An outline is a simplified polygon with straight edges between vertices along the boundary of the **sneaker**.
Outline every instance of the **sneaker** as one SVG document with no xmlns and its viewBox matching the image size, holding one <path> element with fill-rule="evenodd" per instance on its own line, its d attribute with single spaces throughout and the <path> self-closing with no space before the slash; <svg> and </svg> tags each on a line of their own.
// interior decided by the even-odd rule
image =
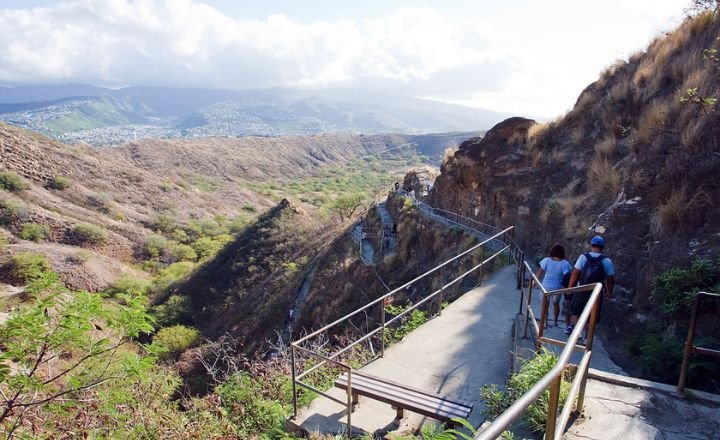
<svg viewBox="0 0 720 440">
<path fill-rule="evenodd" d="M 574 328 L 574 326 L 572 325 L 568 325 L 564 331 L 564 332 L 566 335 L 570 335 L 572 332 Z"/>
</svg>

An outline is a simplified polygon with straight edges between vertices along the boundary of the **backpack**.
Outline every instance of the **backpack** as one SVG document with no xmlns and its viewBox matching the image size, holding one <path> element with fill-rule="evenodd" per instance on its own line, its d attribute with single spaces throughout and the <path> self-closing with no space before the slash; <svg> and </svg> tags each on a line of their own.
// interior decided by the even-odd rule
<svg viewBox="0 0 720 440">
<path fill-rule="evenodd" d="M 597 257 L 593 257 L 588 253 L 584 253 L 586 260 L 581 272 L 580 283 L 582 285 L 596 283 L 604 283 L 606 276 L 604 266 L 602 262 L 605 256 L 601 255 Z"/>
</svg>

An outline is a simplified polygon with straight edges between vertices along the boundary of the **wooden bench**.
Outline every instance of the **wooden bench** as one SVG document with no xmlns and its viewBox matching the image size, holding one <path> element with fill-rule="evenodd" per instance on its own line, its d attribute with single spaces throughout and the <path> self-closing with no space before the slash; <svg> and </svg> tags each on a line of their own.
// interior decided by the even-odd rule
<svg viewBox="0 0 720 440">
<path fill-rule="evenodd" d="M 416 389 L 387 380 L 361 373 L 353 372 L 351 389 L 353 409 L 358 402 L 360 395 L 390 404 L 397 411 L 396 418 L 401 420 L 405 409 L 409 410 L 440 421 L 449 422 L 453 418 L 467 418 L 473 409 L 473 404 L 459 400 Z M 335 382 L 335 386 L 347 390 L 347 373 L 343 373 Z"/>
</svg>

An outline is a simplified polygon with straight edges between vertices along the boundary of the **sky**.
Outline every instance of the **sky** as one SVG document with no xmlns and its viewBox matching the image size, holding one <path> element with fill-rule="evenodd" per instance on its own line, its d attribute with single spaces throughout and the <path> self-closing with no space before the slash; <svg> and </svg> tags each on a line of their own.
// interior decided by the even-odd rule
<svg viewBox="0 0 720 440">
<path fill-rule="evenodd" d="M 266 0 L 262 1 L 230 0 L 0 0 L 0 85 L 80 83 L 111 87 L 134 85 L 244 89 L 272 87 L 303 88 L 356 88 L 381 90 L 495 110 L 523 116 L 552 118 L 570 109 L 582 90 L 618 59 L 625 59 L 680 23 L 689 0 L 542 0 L 473 0 L 415 1 L 387 0 Z"/>
</svg>

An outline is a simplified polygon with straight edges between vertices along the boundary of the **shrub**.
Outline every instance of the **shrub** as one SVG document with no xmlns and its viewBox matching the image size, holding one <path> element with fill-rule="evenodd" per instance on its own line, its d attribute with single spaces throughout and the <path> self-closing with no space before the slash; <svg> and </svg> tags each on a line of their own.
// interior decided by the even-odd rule
<svg viewBox="0 0 720 440">
<path fill-rule="evenodd" d="M 22 177 L 15 173 L 9 172 L 2 172 L 0 175 L 0 188 L 9 191 L 18 191 L 26 189 L 30 186 Z"/>
<path fill-rule="evenodd" d="M 240 372 L 215 389 L 216 393 L 222 398 L 223 406 L 227 409 L 228 416 L 237 427 L 240 438 L 250 438 L 263 433 L 262 437 L 274 438 L 284 432 L 284 421 L 289 411 L 283 404 L 288 402 L 287 395 L 287 378 L 282 378 L 276 390 L 268 390 L 266 384 L 254 379 L 248 373 Z"/>
<path fill-rule="evenodd" d="M 37 253 L 24 252 L 14 255 L 5 266 L 8 275 L 11 281 L 22 283 L 29 283 L 41 279 L 52 272 L 51 265 L 45 256 Z"/>
<path fill-rule="evenodd" d="M 150 226 L 153 230 L 158 231 L 165 233 L 169 233 L 173 231 L 176 227 L 176 223 L 175 219 L 173 215 L 169 213 L 164 213 L 156 216 L 150 221 Z"/>
<path fill-rule="evenodd" d="M 79 241 L 84 244 L 97 245 L 104 244 L 107 239 L 107 234 L 105 230 L 99 226 L 92 224 L 80 224 L 74 227 L 74 234 Z"/>
<path fill-rule="evenodd" d="M 108 296 L 114 296 L 125 293 L 141 294 L 146 295 L 150 287 L 150 282 L 141 278 L 133 277 L 127 275 L 123 275 L 111 283 L 104 291 Z"/>
<path fill-rule="evenodd" d="M 20 203 L 11 199 L 0 199 L 0 225 L 9 225 L 16 221 L 20 217 L 22 216 L 24 212 L 23 207 Z"/>
<path fill-rule="evenodd" d="M 194 328 L 181 325 L 175 325 L 160 329 L 153 338 L 153 344 L 164 352 L 162 356 L 166 358 L 170 357 L 174 357 L 179 354 L 198 343 L 200 338 L 200 334 L 198 330 Z"/>
<path fill-rule="evenodd" d="M 558 359 L 556 355 L 543 347 L 538 354 L 523 365 L 518 373 L 514 373 L 507 381 L 507 391 L 500 391 L 496 385 L 486 385 L 481 388 L 481 398 L 486 402 L 486 408 L 482 413 L 489 418 L 495 418 L 504 411 L 516 400 L 533 386 L 554 367 Z M 533 431 L 543 431 L 546 425 L 550 391 L 548 389 L 534 402 L 528 408 L 522 417 L 528 424 Z M 558 411 L 562 411 L 563 404 L 567 398 L 571 385 L 567 381 L 561 380 L 560 395 Z"/>
<path fill-rule="evenodd" d="M 192 262 L 196 261 L 198 257 L 194 249 L 190 245 L 184 244 L 175 243 L 171 243 L 168 248 L 167 252 L 169 260 L 173 262 L 184 261 L 188 261 Z"/>
<path fill-rule="evenodd" d="M 165 253 L 168 248 L 169 248 L 170 244 L 165 238 L 159 235 L 151 235 L 145 238 L 145 242 L 143 246 L 143 251 L 147 257 L 152 258 L 158 258 Z"/>
<path fill-rule="evenodd" d="M 2 252 L 7 247 L 8 243 L 9 243 L 7 238 L 4 235 L 0 234 L 0 252 Z"/>
<path fill-rule="evenodd" d="M 193 310 L 191 299 L 189 297 L 181 295 L 171 295 L 165 303 L 155 306 L 151 310 L 151 314 L 156 318 L 158 326 L 168 326 L 180 323 L 187 322 L 192 318 Z"/>
<path fill-rule="evenodd" d="M 34 223 L 26 223 L 23 224 L 19 233 L 19 237 L 23 239 L 32 241 L 39 242 L 45 239 L 50 232 L 49 228 L 45 225 Z"/>
<path fill-rule="evenodd" d="M 46 183 L 46 188 L 51 189 L 58 190 L 62 190 L 66 189 L 71 185 L 71 181 L 67 177 L 61 176 L 55 176 Z"/>
<path fill-rule="evenodd" d="M 243 210 L 251 213 L 255 213 L 257 210 L 257 208 L 255 206 L 251 205 L 244 205 L 242 208 Z"/>
<path fill-rule="evenodd" d="M 653 281 L 652 286 L 651 300 L 665 313 L 689 313 L 696 293 L 703 290 L 718 290 L 714 287 L 720 280 L 717 271 L 717 266 L 707 259 L 700 258 L 693 261 L 690 267 L 684 268 L 674 267 L 656 277 Z"/>
</svg>

